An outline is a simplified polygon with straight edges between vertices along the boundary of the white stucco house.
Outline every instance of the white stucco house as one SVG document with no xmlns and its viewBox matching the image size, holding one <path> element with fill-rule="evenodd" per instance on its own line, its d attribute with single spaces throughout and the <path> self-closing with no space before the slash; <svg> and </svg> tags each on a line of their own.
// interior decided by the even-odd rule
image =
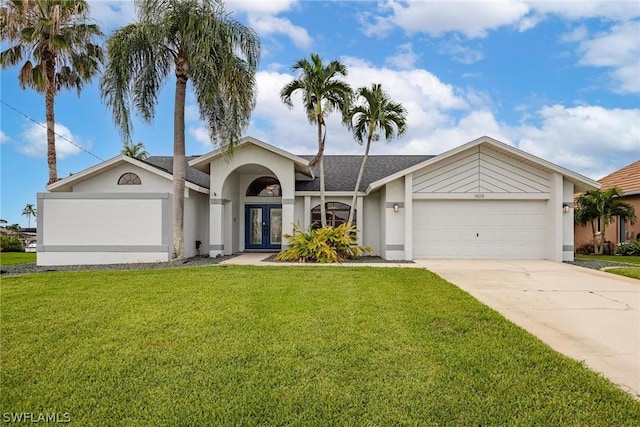
<svg viewBox="0 0 640 427">
<path fill-rule="evenodd" d="M 357 199 L 356 220 L 360 242 L 373 248 L 375 254 L 391 261 L 430 258 L 545 259 L 558 261 L 573 260 L 573 194 L 598 188 L 599 184 L 593 180 L 488 137 L 482 137 L 437 156 L 371 155 Z M 172 157 L 150 157 L 144 161 L 118 156 L 48 186 L 48 193 L 38 193 L 38 265 L 129 263 L 169 261 L 172 251 Z M 186 256 L 231 254 L 246 251 L 277 251 L 287 242 L 283 235 L 292 232 L 292 223 L 299 222 L 304 228 L 319 218 L 319 179 L 307 166 L 311 156 L 298 156 L 251 137 L 245 137 L 230 159 L 220 149 L 201 156 L 188 158 L 184 229 Z M 346 220 L 361 156 L 325 156 L 326 198 L 329 223 L 336 225 Z"/>
</svg>

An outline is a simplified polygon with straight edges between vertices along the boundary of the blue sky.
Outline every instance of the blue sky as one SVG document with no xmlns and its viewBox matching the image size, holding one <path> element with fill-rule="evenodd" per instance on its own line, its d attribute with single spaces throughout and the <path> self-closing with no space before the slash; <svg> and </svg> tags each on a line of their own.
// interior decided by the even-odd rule
<svg viewBox="0 0 640 427">
<path fill-rule="evenodd" d="M 292 77 L 290 66 L 298 59 L 317 52 L 326 60 L 340 59 L 349 69 L 347 80 L 354 88 L 380 82 L 393 99 L 408 108 L 408 132 L 399 140 L 377 142 L 371 154 L 437 154 L 486 134 L 595 180 L 640 158 L 640 5 L 639 1 L 319 1 L 238 1 L 225 2 L 232 17 L 253 28 L 261 38 L 263 52 L 258 76 L 258 100 L 246 133 L 296 154 L 312 154 L 316 146 L 315 128 L 308 123 L 297 99 L 291 111 L 280 102 L 279 91 Z M 36 193 L 46 191 L 47 174 L 45 129 L 2 103 L 0 112 L 1 196 L 0 217 L 11 223 L 28 224 L 21 212 L 26 203 L 36 203 Z M 121 137 L 99 95 L 98 78 L 78 96 L 73 92 L 61 92 L 56 99 L 56 132 L 83 148 L 58 140 L 58 176 L 66 177 L 121 153 Z M 175 80 L 170 79 L 162 93 L 153 125 L 136 122 L 132 140 L 143 142 L 151 155 L 170 155 L 172 151 L 172 101 Z M 2 70 L 0 99 L 38 122 L 44 122 L 44 98 L 31 90 L 19 90 L 16 69 Z M 90 1 L 93 15 L 107 35 L 119 26 L 135 20 L 135 10 L 131 1 Z M 187 154 L 203 154 L 213 149 L 199 118 L 193 97 L 189 95 L 187 110 Z M 328 118 L 327 154 L 363 152 L 335 117 Z"/>
</svg>

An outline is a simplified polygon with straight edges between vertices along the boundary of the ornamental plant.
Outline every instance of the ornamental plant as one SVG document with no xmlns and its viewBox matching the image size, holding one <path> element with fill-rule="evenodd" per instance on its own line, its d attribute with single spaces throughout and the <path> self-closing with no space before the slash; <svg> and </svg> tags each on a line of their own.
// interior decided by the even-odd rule
<svg viewBox="0 0 640 427">
<path fill-rule="evenodd" d="M 358 245 L 356 240 L 358 231 L 355 227 L 344 224 L 334 228 L 329 226 L 317 228 L 310 226 L 305 232 L 298 223 L 293 224 L 294 230 L 292 235 L 284 234 L 288 241 L 288 246 L 277 255 L 276 259 L 280 261 L 309 262 L 326 263 L 343 262 L 348 259 L 359 258 L 363 252 L 371 253 L 373 248 Z"/>
</svg>

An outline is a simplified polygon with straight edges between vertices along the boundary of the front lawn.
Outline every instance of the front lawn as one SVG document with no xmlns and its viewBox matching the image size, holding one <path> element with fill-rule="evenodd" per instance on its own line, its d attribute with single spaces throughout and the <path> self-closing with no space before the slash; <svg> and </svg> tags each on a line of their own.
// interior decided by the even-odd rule
<svg viewBox="0 0 640 427">
<path fill-rule="evenodd" d="M 636 268 L 637 267 L 621 267 L 619 268 L 610 268 L 605 270 L 606 272 L 620 275 L 633 278 L 638 279 L 640 280 L 640 267 Z"/>
<path fill-rule="evenodd" d="M 30 263 L 35 263 L 37 254 L 34 252 L 26 253 L 28 252 L 0 252 L 0 266 L 5 265 L 10 265 Z"/>
<path fill-rule="evenodd" d="M 640 256 L 629 256 L 607 255 L 586 255 L 576 254 L 576 258 L 579 259 L 589 260 L 608 261 L 625 263 L 634 264 L 640 264 Z"/>
<path fill-rule="evenodd" d="M 45 273 L 2 278 L 0 406 L 3 412 L 66 413 L 76 425 L 460 425 L 640 425 L 640 403 L 576 361 L 564 357 L 451 284 L 426 271 L 417 269 L 375 268 L 247 267 L 236 266 L 135 271 Z"/>
</svg>

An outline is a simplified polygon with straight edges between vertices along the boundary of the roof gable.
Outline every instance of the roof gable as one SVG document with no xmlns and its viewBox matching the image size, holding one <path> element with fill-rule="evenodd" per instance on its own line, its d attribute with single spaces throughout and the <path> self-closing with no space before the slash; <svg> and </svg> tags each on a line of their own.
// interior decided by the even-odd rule
<svg viewBox="0 0 640 427">
<path fill-rule="evenodd" d="M 506 144 L 487 136 L 484 136 L 477 139 L 445 152 L 399 172 L 374 182 L 367 188 L 367 192 L 373 191 L 389 182 L 434 164 L 445 161 L 465 151 L 484 145 L 489 147 L 507 158 L 515 159 L 525 164 L 536 168 L 546 172 L 553 172 L 561 174 L 574 184 L 577 192 L 595 189 L 600 187 L 599 183 L 579 174 L 530 154 L 519 149 Z"/>
<path fill-rule="evenodd" d="M 238 141 L 235 150 L 242 149 L 242 147 L 250 144 L 271 152 L 294 162 L 296 171 L 309 174 L 308 160 L 290 153 L 284 150 L 252 137 L 246 136 Z M 188 164 L 192 167 L 204 172 L 209 172 L 210 163 L 214 160 L 228 155 L 225 147 L 221 147 L 213 151 L 204 155 L 194 158 Z"/>
<path fill-rule="evenodd" d="M 150 162 L 143 161 L 120 154 L 120 155 L 58 181 L 47 186 L 47 190 L 57 192 L 72 191 L 74 185 L 80 182 L 88 180 L 107 171 L 124 164 L 129 164 L 133 166 L 138 167 L 172 181 L 172 174 L 161 167 Z M 202 193 L 208 193 L 208 184 L 204 186 L 194 182 L 187 180 L 186 187 Z"/>
</svg>

